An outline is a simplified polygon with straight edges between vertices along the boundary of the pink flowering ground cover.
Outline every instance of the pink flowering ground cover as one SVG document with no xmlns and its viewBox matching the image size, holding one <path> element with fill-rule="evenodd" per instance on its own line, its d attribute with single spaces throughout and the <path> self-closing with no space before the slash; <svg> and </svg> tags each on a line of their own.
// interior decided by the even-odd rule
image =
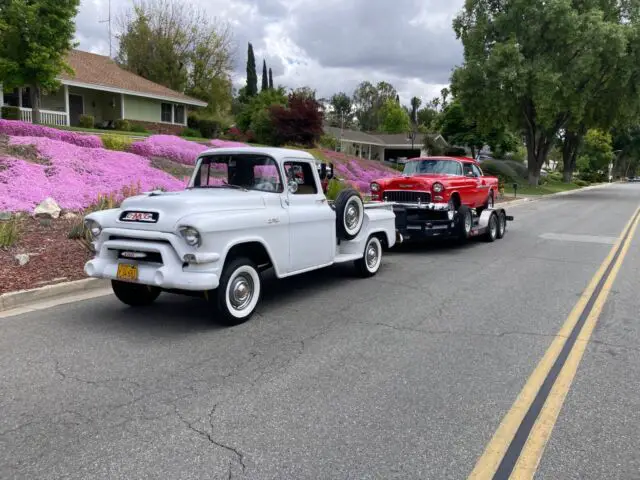
<svg viewBox="0 0 640 480">
<path fill-rule="evenodd" d="M 334 163 L 335 170 L 338 177 L 343 179 L 361 192 L 364 193 L 370 193 L 370 183 L 377 179 L 398 176 L 399 172 L 378 162 L 358 158 L 349 156 L 342 153 L 329 150 L 321 150 L 321 152 L 328 162 Z"/>
<path fill-rule="evenodd" d="M 106 149 L 81 147 L 66 142 L 43 137 L 10 137 L 10 145 L 34 145 L 42 157 L 37 163 L 11 157 L 0 157 L 0 210 L 16 211 L 33 210 L 35 206 L 47 197 L 52 197 L 63 209 L 76 210 L 84 209 L 95 202 L 99 194 L 118 193 L 127 188 L 140 188 L 142 192 L 160 188 L 168 191 L 183 189 L 186 183 L 160 170 L 152 168 L 148 159 L 131 153 L 111 151 Z"/>
<path fill-rule="evenodd" d="M 131 152 L 148 158 L 155 157 L 162 157 L 186 165 L 194 165 L 198 155 L 209 148 L 237 147 L 248 146 L 244 143 L 214 139 L 207 144 L 191 141 L 172 135 L 153 135 L 143 140 L 135 142 L 130 147 Z"/>
<path fill-rule="evenodd" d="M 103 148 L 102 140 L 97 136 L 77 133 L 69 131 L 65 131 L 54 128 L 13 120 L 6 120 L 0 119 L 0 134 L 11 136 L 44 137 L 69 143 L 74 145 L 91 148 Z"/>
</svg>

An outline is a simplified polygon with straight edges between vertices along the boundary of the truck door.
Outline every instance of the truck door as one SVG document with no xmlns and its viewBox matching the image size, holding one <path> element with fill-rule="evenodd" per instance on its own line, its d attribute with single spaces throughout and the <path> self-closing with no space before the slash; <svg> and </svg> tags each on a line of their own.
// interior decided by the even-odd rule
<svg viewBox="0 0 640 480">
<path fill-rule="evenodd" d="M 285 175 L 285 190 L 292 181 L 298 186 L 288 191 L 289 232 L 290 238 L 290 263 L 292 272 L 332 263 L 335 255 L 335 213 L 328 204 L 326 198 L 322 192 L 317 174 L 310 161 L 301 159 L 293 159 L 284 163 Z"/>
</svg>

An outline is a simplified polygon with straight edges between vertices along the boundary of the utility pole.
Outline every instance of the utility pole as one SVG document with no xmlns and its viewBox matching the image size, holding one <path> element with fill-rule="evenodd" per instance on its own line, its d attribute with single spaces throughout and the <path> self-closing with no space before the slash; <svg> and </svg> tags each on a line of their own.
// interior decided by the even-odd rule
<svg viewBox="0 0 640 480">
<path fill-rule="evenodd" d="M 109 47 L 109 56 L 111 59 L 112 55 L 112 40 L 111 19 L 111 0 L 109 0 L 108 3 L 108 19 L 106 20 L 101 21 L 98 23 L 108 23 Z"/>
</svg>

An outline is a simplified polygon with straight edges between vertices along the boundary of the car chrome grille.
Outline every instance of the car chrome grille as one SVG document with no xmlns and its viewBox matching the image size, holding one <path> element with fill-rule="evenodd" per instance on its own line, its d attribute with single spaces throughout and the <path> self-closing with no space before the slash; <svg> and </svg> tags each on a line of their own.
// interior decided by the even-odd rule
<svg viewBox="0 0 640 480">
<path fill-rule="evenodd" d="M 431 203 L 431 193 L 423 191 L 395 190 L 390 190 L 383 193 L 383 198 L 390 202 L 409 203 Z"/>
</svg>

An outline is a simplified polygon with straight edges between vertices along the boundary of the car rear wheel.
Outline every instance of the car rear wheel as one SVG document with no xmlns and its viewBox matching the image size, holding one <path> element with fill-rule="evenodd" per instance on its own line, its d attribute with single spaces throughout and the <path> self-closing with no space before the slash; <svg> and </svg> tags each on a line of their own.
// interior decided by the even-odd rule
<svg viewBox="0 0 640 480">
<path fill-rule="evenodd" d="M 127 305 L 134 307 L 138 307 L 150 305 L 152 303 L 157 299 L 161 292 L 159 288 L 151 286 L 120 281 L 116 280 L 111 281 L 113 291 L 117 299 Z"/>
<path fill-rule="evenodd" d="M 370 277 L 374 275 L 378 272 L 381 262 L 383 248 L 380 239 L 375 236 L 371 236 L 367 241 L 363 253 L 363 257 L 355 261 L 354 264 L 358 275 L 364 278 Z"/>
<path fill-rule="evenodd" d="M 262 291 L 262 278 L 255 263 L 248 259 L 240 257 L 231 261 L 225 266 L 213 299 L 219 319 L 224 323 L 231 326 L 240 324 L 249 320 L 255 311 L 260 299 Z"/>
</svg>

